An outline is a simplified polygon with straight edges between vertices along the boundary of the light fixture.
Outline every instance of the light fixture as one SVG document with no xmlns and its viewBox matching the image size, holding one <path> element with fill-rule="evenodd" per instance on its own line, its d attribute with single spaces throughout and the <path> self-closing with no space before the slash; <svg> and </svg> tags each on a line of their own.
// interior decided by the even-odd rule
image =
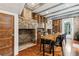
<svg viewBox="0 0 79 59">
<path fill-rule="evenodd" d="M 47 14 L 50 12 L 46 11 L 46 15 Z"/>
</svg>

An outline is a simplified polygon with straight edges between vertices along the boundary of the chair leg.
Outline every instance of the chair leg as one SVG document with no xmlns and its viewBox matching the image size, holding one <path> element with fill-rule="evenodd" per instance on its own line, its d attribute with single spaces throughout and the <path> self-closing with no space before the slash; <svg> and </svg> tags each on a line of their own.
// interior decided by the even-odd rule
<svg viewBox="0 0 79 59">
<path fill-rule="evenodd" d="M 48 53 L 51 53 L 51 48 L 52 50 L 51 44 L 51 42 L 49 46 L 50 46 L 50 52 Z"/>
<path fill-rule="evenodd" d="M 64 56 L 63 50 L 63 46 L 61 45 L 62 56 Z"/>
<path fill-rule="evenodd" d="M 49 53 L 51 53 L 51 45 L 48 46 L 50 46 L 50 50 Z"/>
</svg>

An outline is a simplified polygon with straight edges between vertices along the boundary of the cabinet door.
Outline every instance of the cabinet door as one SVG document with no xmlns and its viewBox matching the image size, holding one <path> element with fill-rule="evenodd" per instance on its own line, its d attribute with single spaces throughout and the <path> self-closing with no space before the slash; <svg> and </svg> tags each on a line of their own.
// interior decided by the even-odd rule
<svg viewBox="0 0 79 59">
<path fill-rule="evenodd" d="M 14 36 L 13 38 L 14 30 L 14 21 L 13 23 L 14 17 L 11 15 L 9 15 L 0 13 L 0 55 L 5 56 L 15 55 L 14 54 L 14 48 L 13 48 L 14 46 L 13 42 L 14 44 Z"/>
</svg>

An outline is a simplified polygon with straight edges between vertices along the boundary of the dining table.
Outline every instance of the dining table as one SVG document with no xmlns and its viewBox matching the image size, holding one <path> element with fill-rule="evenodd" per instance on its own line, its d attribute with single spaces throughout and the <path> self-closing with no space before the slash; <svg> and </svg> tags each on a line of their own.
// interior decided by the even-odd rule
<svg viewBox="0 0 79 59">
<path fill-rule="evenodd" d="M 54 55 L 54 43 L 56 42 L 56 38 L 59 34 L 60 36 L 60 33 L 55 33 L 57 34 L 50 34 L 42 36 L 41 35 L 41 39 L 42 43 L 40 44 L 43 44 L 43 57 L 45 54 L 45 43 L 43 42 L 48 41 L 50 41 L 49 45 L 52 46 L 50 48 L 50 54 L 51 52 L 51 48 L 52 50 L 53 55 L 52 53 L 53 57 Z M 51 44 L 52 44 L 53 45 L 51 45 Z"/>
</svg>

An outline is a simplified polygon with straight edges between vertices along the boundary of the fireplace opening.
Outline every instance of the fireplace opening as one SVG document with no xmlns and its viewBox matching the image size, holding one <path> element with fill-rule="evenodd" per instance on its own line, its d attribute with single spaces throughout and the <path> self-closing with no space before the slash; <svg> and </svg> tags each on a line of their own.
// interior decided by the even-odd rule
<svg viewBox="0 0 79 59">
<path fill-rule="evenodd" d="M 24 50 L 22 49 L 27 48 L 33 45 L 35 45 L 35 29 L 19 29 L 19 48 L 20 46 L 19 50 Z"/>
</svg>

